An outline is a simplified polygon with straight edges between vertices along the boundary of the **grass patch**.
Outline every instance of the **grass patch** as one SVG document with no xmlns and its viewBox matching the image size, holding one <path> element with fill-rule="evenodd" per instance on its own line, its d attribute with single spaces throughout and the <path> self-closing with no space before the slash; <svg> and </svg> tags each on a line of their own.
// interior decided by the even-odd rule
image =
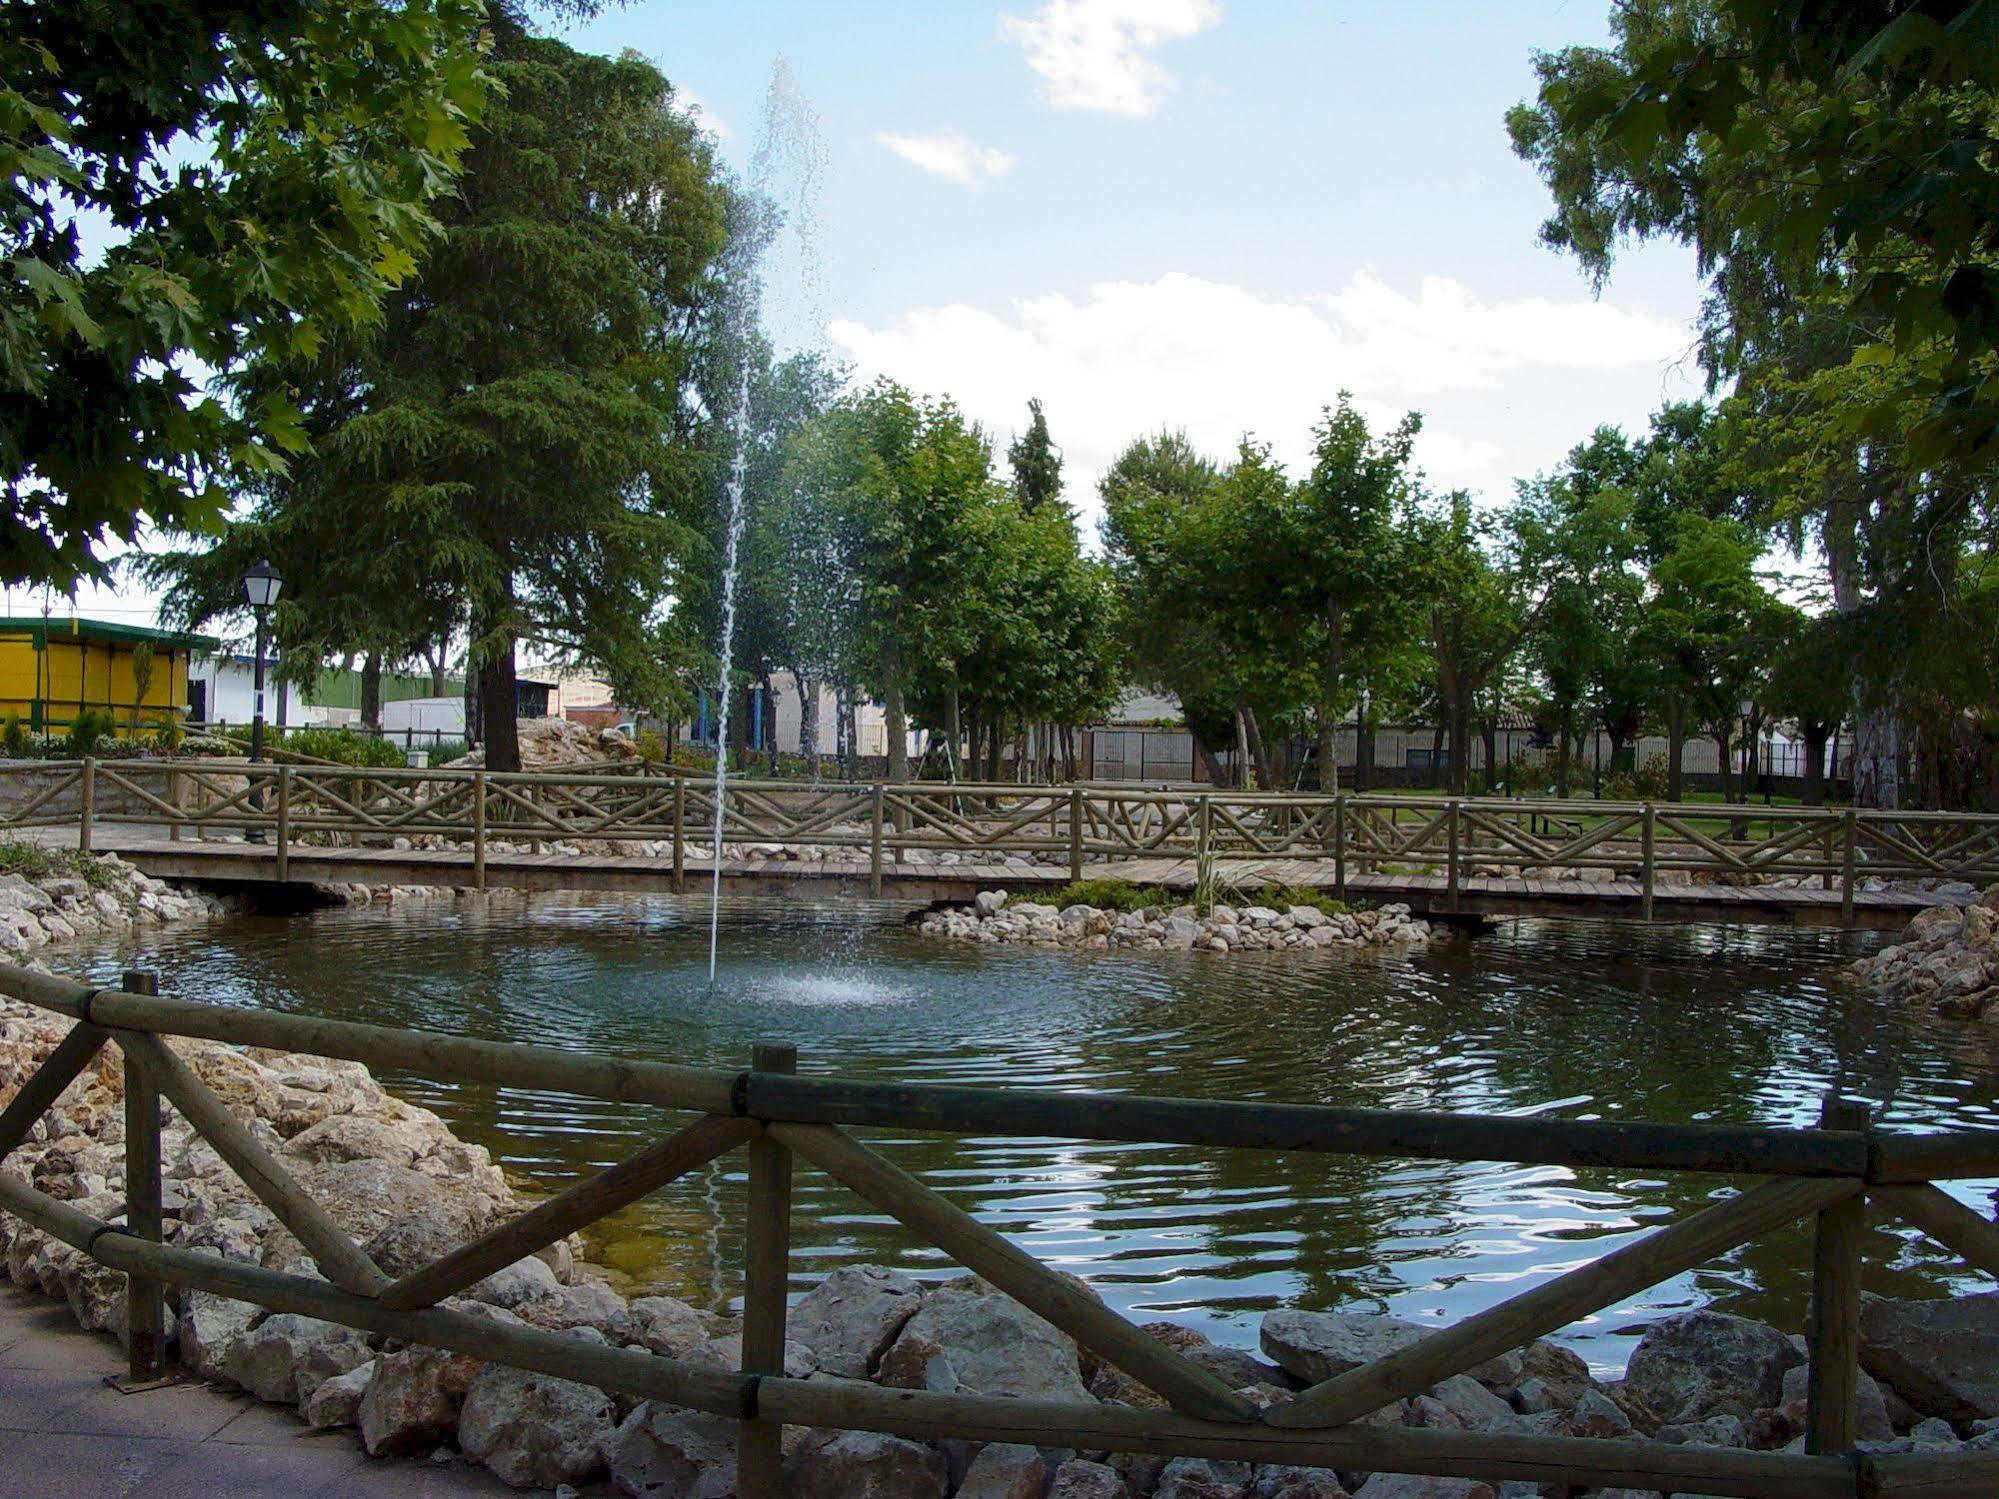
<svg viewBox="0 0 1999 1499">
<path fill-rule="evenodd" d="M 17 874 L 28 880 L 39 882 L 55 878 L 79 878 L 94 890 L 110 890 L 119 883 L 110 866 L 92 854 L 72 849 L 53 849 L 13 839 L 0 840 L 0 873 Z"/>
<path fill-rule="evenodd" d="M 1255 889 L 1242 891 L 1237 908 L 1253 905 L 1266 907 L 1283 913 L 1295 906 L 1311 907 L 1328 916 L 1346 914 L 1358 908 L 1313 887 L 1305 886 L 1269 885 Z"/>
<path fill-rule="evenodd" d="M 1078 903 L 1106 911 L 1135 912 L 1167 904 L 1167 899 L 1162 892 L 1142 888 L 1123 880 L 1106 878 L 1073 882 L 1046 896 L 1043 901 L 1061 910 Z"/>
</svg>

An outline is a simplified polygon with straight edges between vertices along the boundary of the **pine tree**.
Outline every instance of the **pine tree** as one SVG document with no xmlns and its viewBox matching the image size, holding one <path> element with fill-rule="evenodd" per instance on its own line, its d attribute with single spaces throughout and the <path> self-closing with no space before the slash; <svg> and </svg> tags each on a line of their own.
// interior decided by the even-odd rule
<svg viewBox="0 0 1999 1499">
<path fill-rule="evenodd" d="M 1036 397 L 1028 402 L 1031 415 L 1029 428 L 1009 446 L 1008 457 L 1014 476 L 1014 486 L 1022 509 L 1030 513 L 1047 506 L 1060 506 L 1062 491 L 1062 460 L 1060 451 L 1053 446 L 1041 401 Z"/>
</svg>

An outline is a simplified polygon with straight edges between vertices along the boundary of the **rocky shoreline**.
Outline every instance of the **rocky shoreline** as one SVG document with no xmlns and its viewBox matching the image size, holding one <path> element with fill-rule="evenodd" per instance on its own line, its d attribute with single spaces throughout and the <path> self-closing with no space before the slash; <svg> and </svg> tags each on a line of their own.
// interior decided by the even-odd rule
<svg viewBox="0 0 1999 1499">
<path fill-rule="evenodd" d="M 518 1488 L 597 1484 L 653 1499 L 723 1499 L 734 1492 L 734 1422 L 200 1293 L 169 1291 L 176 1357 L 196 1375 L 293 1409 L 309 1429 L 353 1428 L 371 1455 L 472 1461 Z M 482 1148 L 460 1141 L 436 1114 L 394 1098 L 359 1064 L 177 1039 L 173 1049 L 388 1273 L 405 1273 L 528 1206 Z M 1807 1354 L 1801 1340 L 1762 1323 L 1696 1310 L 1654 1324 L 1617 1380 L 1598 1380 L 1572 1351 L 1541 1340 L 1367 1417 L 1377 1425 L 1608 1437 L 1769 1449 L 1801 1446 Z M 868 1381 L 893 1388 L 1157 1406 L 1159 1397 L 974 1277 L 930 1283 L 867 1265 L 840 1268 L 792 1306 L 785 1371 L 798 1378 Z M 952 1442 L 792 1428 L 786 1432 L 786 1475 L 795 1499 L 1523 1499 L 1536 1485 Z M 1999 1437 L 1999 1294 L 1940 1301 L 1867 1301 L 1860 1436 L 1879 1450 L 1992 1450 Z M 733 1317 L 663 1296 L 624 1297 L 594 1276 L 573 1240 L 499 1271 L 448 1305 L 479 1314 L 728 1369 L 737 1364 L 740 1329 Z M 1436 1329 L 1375 1312 L 1278 1309 L 1262 1318 L 1258 1353 L 1222 1346 L 1180 1324 L 1152 1323 L 1156 1335 L 1262 1404 L 1425 1337 Z M 0 1169 L 107 1221 L 123 1214 L 122 1068 L 109 1050 L 73 1084 Z M 300 1246 L 170 1109 L 162 1115 L 167 1239 L 180 1247 L 299 1273 L 314 1273 Z M 43 943 L 114 921 L 203 919 L 221 907 L 114 870 L 108 906 L 52 880 L 0 884 L 0 908 L 29 912 Z M 66 1302 L 85 1329 L 122 1334 L 125 1278 L 20 1222 L 0 1216 L 0 1249 L 12 1280 Z M 0 1103 L 10 1098 L 70 1027 L 64 1018 L 0 1000 Z M 1286 911 L 1290 926 L 1223 907 L 1212 912 L 1284 946 L 1327 927 Z M 1087 924 L 1015 905 L 1025 928 Z M 1370 931 L 1418 925 L 1380 911 Z M 1644 1499 L 1634 1491 L 1604 1491 L 1600 1499 Z"/>
<path fill-rule="evenodd" d="M 914 925 L 925 936 L 992 944 L 1019 944 L 1083 949 L 1196 950 L 1217 952 L 1420 947 L 1434 936 L 1432 924 L 1412 915 L 1407 904 L 1391 904 L 1375 909 L 1329 912 L 1316 906 L 1292 905 L 1281 911 L 1270 907 L 1213 905 L 1204 916 L 1192 904 L 1121 912 L 1080 903 L 1064 906 L 1010 899 L 1006 891 L 979 891 L 972 906 L 925 912 Z"/>
<path fill-rule="evenodd" d="M 1921 912 L 1909 922 L 1901 941 L 1850 965 L 1849 972 L 1876 996 L 1931 1008 L 1947 1017 L 1999 1024 L 1999 899 L 1998 884 L 1962 904 L 1938 905 Z"/>
</svg>

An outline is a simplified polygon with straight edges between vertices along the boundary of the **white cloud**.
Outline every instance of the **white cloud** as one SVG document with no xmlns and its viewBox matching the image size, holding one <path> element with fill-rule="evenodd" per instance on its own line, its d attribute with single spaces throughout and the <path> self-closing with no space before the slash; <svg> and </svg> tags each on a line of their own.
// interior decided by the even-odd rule
<svg viewBox="0 0 1999 1499">
<path fill-rule="evenodd" d="M 697 126 L 713 135 L 719 141 L 728 141 L 734 137 L 734 130 L 702 98 L 683 85 L 674 85 L 673 107 L 677 112 L 691 119 Z"/>
<path fill-rule="evenodd" d="M 1017 158 L 997 149 L 978 146 L 958 131 L 951 130 L 922 135 L 909 135 L 884 132 L 874 136 L 876 142 L 929 175 L 969 186 L 977 186 L 1006 174 L 1016 164 Z"/>
<path fill-rule="evenodd" d="M 864 379 L 885 373 L 918 391 L 949 394 L 1001 439 L 1024 422 L 1027 398 L 1041 397 L 1066 455 L 1068 499 L 1094 514 L 1096 476 L 1134 436 L 1181 426 L 1201 449 L 1225 459 L 1246 431 L 1270 442 L 1295 474 L 1307 464 L 1312 423 L 1345 387 L 1373 419 L 1386 424 L 1413 407 L 1426 415 L 1417 457 L 1434 483 L 1503 497 L 1514 479 L 1549 466 L 1600 420 L 1639 425 L 1664 394 L 1680 395 L 1671 368 L 1686 352 L 1691 336 L 1682 324 L 1598 301 L 1486 300 L 1450 278 L 1425 278 L 1412 295 L 1363 270 L 1334 293 L 1287 299 L 1176 272 L 1149 282 L 1098 282 L 1081 300 L 1057 294 L 1015 300 L 1003 313 L 959 303 L 916 309 L 882 326 L 835 319 L 828 334 Z"/>
<path fill-rule="evenodd" d="M 1148 54 L 1166 42 L 1183 40 L 1219 23 L 1222 13 L 1219 0 L 1049 0 L 1029 16 L 1001 15 L 1001 38 L 1022 46 L 1029 66 L 1043 79 L 1042 94 L 1049 106 L 1144 118 L 1158 113 L 1176 80 Z"/>
</svg>

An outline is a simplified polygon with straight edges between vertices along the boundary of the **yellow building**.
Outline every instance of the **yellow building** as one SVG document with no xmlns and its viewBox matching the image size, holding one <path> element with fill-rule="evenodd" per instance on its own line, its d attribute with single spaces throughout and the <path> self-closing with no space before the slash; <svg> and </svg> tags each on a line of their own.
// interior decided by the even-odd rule
<svg viewBox="0 0 1999 1499">
<path fill-rule="evenodd" d="M 218 642 L 209 637 L 71 617 L 0 617 L 0 723 L 14 717 L 33 732 L 64 732 L 82 708 L 104 709 L 113 716 L 119 732 L 160 726 L 188 702 L 188 667 L 193 653 L 213 651 Z M 139 691 L 139 676 L 146 676 L 144 692 Z"/>
</svg>

